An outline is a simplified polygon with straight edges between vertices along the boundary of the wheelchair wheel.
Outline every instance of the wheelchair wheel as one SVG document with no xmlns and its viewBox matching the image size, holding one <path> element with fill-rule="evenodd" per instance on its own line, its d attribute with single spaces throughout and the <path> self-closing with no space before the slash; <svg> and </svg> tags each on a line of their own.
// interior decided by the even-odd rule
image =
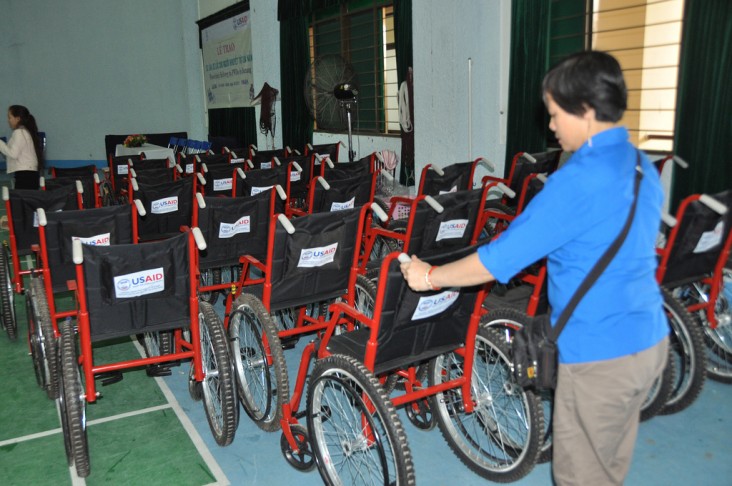
<svg viewBox="0 0 732 486">
<path fill-rule="evenodd" d="M 17 338 L 17 325 L 14 306 L 15 302 L 10 270 L 10 265 L 9 250 L 5 242 L 3 243 L 0 253 L 0 277 L 3 281 L 0 285 L 0 301 L 2 313 L 2 324 L 10 340 L 14 342 Z"/>
<path fill-rule="evenodd" d="M 666 289 L 661 288 L 664 301 L 664 308 L 671 327 L 670 342 L 673 359 L 673 363 L 676 368 L 676 382 L 670 397 L 659 414 L 669 414 L 678 412 L 690 406 L 700 394 L 703 387 L 706 374 L 704 340 L 701 328 L 680 302 L 671 295 Z"/>
<path fill-rule="evenodd" d="M 508 308 L 492 310 L 482 318 L 481 322 L 486 326 L 493 328 L 501 334 L 507 347 L 511 340 L 515 330 L 521 329 L 530 318 L 527 314 L 517 310 Z M 552 457 L 552 426 L 553 404 L 553 391 L 545 390 L 535 392 L 541 402 L 542 414 L 544 419 L 543 424 L 544 426 L 539 455 L 537 462 L 540 463 L 551 461 Z"/>
<path fill-rule="evenodd" d="M 212 306 L 204 302 L 199 302 L 199 321 L 202 363 L 204 374 L 204 379 L 202 385 L 204 407 L 211 430 L 218 445 L 223 446 L 229 445 L 233 441 L 237 424 L 237 410 L 238 404 L 236 399 L 234 379 L 227 347 L 226 336 L 222 323 Z"/>
<path fill-rule="evenodd" d="M 676 382 L 673 350 L 669 348 L 669 354 L 666 366 L 661 374 L 653 384 L 649 393 L 641 407 L 640 420 L 645 421 L 659 414 L 671 397 Z"/>
<path fill-rule="evenodd" d="M 491 239 L 502 231 L 506 229 L 509 223 L 507 220 L 495 216 L 487 218 L 482 231 L 480 235 L 480 239 Z M 495 200 L 491 200 L 485 202 L 484 211 L 490 211 L 493 213 L 511 216 L 515 215 L 515 210 Z"/>
<path fill-rule="evenodd" d="M 714 311 L 717 322 L 717 326 L 713 329 L 709 322 L 705 311 L 701 310 L 697 314 L 703 330 L 705 347 L 707 376 L 713 380 L 725 383 L 732 383 L 732 304 L 721 291 L 714 304 Z M 694 283 L 674 289 L 673 295 L 678 298 L 685 306 L 709 302 L 709 286 L 698 283 Z M 732 271 L 725 269 L 725 274 Z"/>
<path fill-rule="evenodd" d="M 28 321 L 28 331 L 31 354 L 39 386 L 46 391 L 49 398 L 55 401 L 59 396 L 59 387 L 58 352 L 57 343 L 51 319 L 43 283 L 40 278 L 32 278 L 26 297 L 26 309 Z"/>
<path fill-rule="evenodd" d="M 112 206 L 116 204 L 114 193 L 111 183 L 108 181 L 104 181 L 100 183 L 99 188 L 101 199 L 102 206 L 105 207 Z"/>
<path fill-rule="evenodd" d="M 415 475 L 411 454 L 403 427 L 394 407 L 379 382 L 365 366 L 353 358 L 339 355 L 335 355 L 317 361 L 314 365 L 308 389 L 307 419 L 317 466 L 322 478 L 326 484 L 415 484 Z"/>
<path fill-rule="evenodd" d="M 238 393 L 247 414 L 264 431 L 274 431 L 279 429 L 282 416 L 282 406 L 289 397 L 289 386 L 284 355 L 276 327 L 261 301 L 254 296 L 242 293 L 235 301 L 228 328 L 231 354 L 237 379 Z"/>
<path fill-rule="evenodd" d="M 312 448 L 308 432 L 304 426 L 297 424 L 291 424 L 290 428 L 296 442 L 298 451 L 294 452 L 283 432 L 280 441 L 281 450 L 287 462 L 296 469 L 303 472 L 312 470 L 315 466 Z"/>
<path fill-rule="evenodd" d="M 189 394 L 194 401 L 198 401 L 202 400 L 203 396 L 202 383 L 195 380 L 194 375 L 194 369 L 192 361 L 189 369 L 188 380 L 188 388 Z"/>
<path fill-rule="evenodd" d="M 142 335 L 142 343 L 147 357 L 154 357 L 172 353 L 173 349 L 173 336 L 171 331 L 156 331 L 152 332 L 147 332 Z"/>
<path fill-rule="evenodd" d="M 519 386 L 514 380 L 506 339 L 498 330 L 481 323 L 475 343 L 473 375 L 471 379 L 471 392 L 475 407 L 473 413 L 465 413 L 460 387 L 432 396 L 433 408 L 440 429 L 449 446 L 462 462 L 475 472 L 485 478 L 497 482 L 511 482 L 522 478 L 532 470 L 537 461 L 544 433 L 544 422 L 541 404 L 534 393 Z M 456 353 L 452 352 L 433 359 L 430 364 L 430 383 L 438 384 L 463 376 L 463 358 Z"/>
<path fill-rule="evenodd" d="M 221 283 L 221 268 L 212 268 L 210 269 L 202 270 L 200 273 L 200 282 L 201 286 L 206 286 L 217 285 Z M 219 293 L 218 291 L 207 291 L 199 293 L 199 299 L 212 305 L 216 303 Z"/>
<path fill-rule="evenodd" d="M 70 321 L 65 321 L 61 327 L 60 351 L 61 357 L 61 367 L 63 383 L 63 403 L 66 410 L 67 426 L 64 432 L 70 441 L 73 460 L 78 477 L 87 477 L 90 472 L 90 465 L 86 427 L 86 408 L 85 389 L 79 367 L 73 325 Z"/>
<path fill-rule="evenodd" d="M 400 240 L 381 235 L 377 235 L 375 238 L 372 250 L 369 256 L 369 261 L 382 261 L 390 252 L 399 251 L 403 248 L 403 242 Z M 407 220 L 392 220 L 388 229 L 391 231 L 401 234 L 406 234 L 407 226 Z"/>
</svg>

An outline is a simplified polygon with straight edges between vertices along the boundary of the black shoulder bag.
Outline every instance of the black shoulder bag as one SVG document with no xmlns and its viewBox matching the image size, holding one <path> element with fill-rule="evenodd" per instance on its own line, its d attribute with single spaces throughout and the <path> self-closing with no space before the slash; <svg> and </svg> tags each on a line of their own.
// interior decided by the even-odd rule
<svg viewBox="0 0 732 486">
<path fill-rule="evenodd" d="M 571 315 L 580 301 L 606 268 L 617 253 L 622 245 L 630 229 L 635 213 L 640 185 L 643 175 L 640 163 L 640 151 L 637 156 L 634 186 L 634 199 L 626 222 L 620 233 L 584 279 L 558 319 L 556 325 L 552 327 L 549 314 L 545 314 L 535 317 L 525 326 L 515 332 L 511 345 L 514 376 L 518 384 L 524 388 L 549 389 L 554 389 L 557 383 L 558 365 L 558 355 L 557 340 Z"/>
</svg>

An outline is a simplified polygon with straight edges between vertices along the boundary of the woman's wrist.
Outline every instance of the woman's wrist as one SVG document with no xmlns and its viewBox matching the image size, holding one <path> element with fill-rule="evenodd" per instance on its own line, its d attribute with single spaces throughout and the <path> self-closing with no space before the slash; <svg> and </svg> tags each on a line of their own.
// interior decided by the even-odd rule
<svg viewBox="0 0 732 486">
<path fill-rule="evenodd" d="M 432 272 L 437 268 L 439 267 L 435 266 L 430 266 L 426 272 L 425 271 L 424 277 L 425 283 L 427 287 L 427 290 L 435 291 L 440 290 L 440 287 L 433 285 L 432 280 Z"/>
</svg>

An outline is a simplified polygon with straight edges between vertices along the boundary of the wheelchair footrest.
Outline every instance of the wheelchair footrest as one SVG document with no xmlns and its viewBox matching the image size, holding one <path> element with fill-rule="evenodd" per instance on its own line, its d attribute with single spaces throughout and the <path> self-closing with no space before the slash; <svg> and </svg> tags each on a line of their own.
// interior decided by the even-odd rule
<svg viewBox="0 0 732 486">
<path fill-rule="evenodd" d="M 149 377 L 153 377 L 170 376 L 173 372 L 169 369 L 173 364 L 169 364 L 160 364 L 150 365 L 146 367 L 146 373 Z"/>
<path fill-rule="evenodd" d="M 95 378 L 101 379 L 102 386 L 106 386 L 122 381 L 124 377 L 123 376 L 122 372 L 118 371 L 113 371 L 111 372 L 107 372 L 96 375 Z"/>
</svg>

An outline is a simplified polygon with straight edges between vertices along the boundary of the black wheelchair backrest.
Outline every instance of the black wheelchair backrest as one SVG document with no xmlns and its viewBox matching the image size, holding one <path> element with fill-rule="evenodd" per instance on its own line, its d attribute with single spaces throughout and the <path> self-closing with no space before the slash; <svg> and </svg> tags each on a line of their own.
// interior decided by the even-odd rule
<svg viewBox="0 0 732 486">
<path fill-rule="evenodd" d="M 445 193 L 473 189 L 473 183 L 472 179 L 474 162 L 461 162 L 452 164 L 442 168 L 444 175 L 440 175 L 437 171 L 431 170 L 426 171 L 420 195 L 427 195 L 436 196 Z"/>
<path fill-rule="evenodd" d="M 193 178 L 189 177 L 171 182 L 153 185 L 139 184 L 139 190 L 135 192 L 135 198 L 140 199 L 147 213 L 145 216 L 138 216 L 138 229 L 141 240 L 149 240 L 165 238 L 175 235 L 180 232 L 180 226 L 191 226 L 193 203 Z"/>
<path fill-rule="evenodd" d="M 333 180 L 318 177 L 313 181 L 311 190 L 313 194 L 312 203 L 309 209 L 312 213 L 328 211 L 336 211 L 360 207 L 365 204 L 372 202 L 373 188 L 373 178 L 370 173 L 363 176 L 358 176 L 350 178 L 337 179 Z"/>
<path fill-rule="evenodd" d="M 190 322 L 190 300 L 191 294 L 190 277 L 189 234 L 183 233 L 167 240 L 134 245 L 92 246 L 83 245 L 83 255 L 84 289 L 86 293 L 89 312 L 92 341 L 107 339 L 141 333 L 168 330 L 188 326 Z"/>
<path fill-rule="evenodd" d="M 72 197 L 75 202 L 76 194 L 76 184 L 62 186 L 52 190 L 39 191 L 35 190 L 9 190 L 9 199 L 12 215 L 13 228 L 16 241 L 16 249 L 21 254 L 26 254 L 30 252 L 31 246 L 39 243 L 37 209 L 42 208 L 48 213 L 61 211 L 68 206 L 68 202 Z"/>
</svg>

